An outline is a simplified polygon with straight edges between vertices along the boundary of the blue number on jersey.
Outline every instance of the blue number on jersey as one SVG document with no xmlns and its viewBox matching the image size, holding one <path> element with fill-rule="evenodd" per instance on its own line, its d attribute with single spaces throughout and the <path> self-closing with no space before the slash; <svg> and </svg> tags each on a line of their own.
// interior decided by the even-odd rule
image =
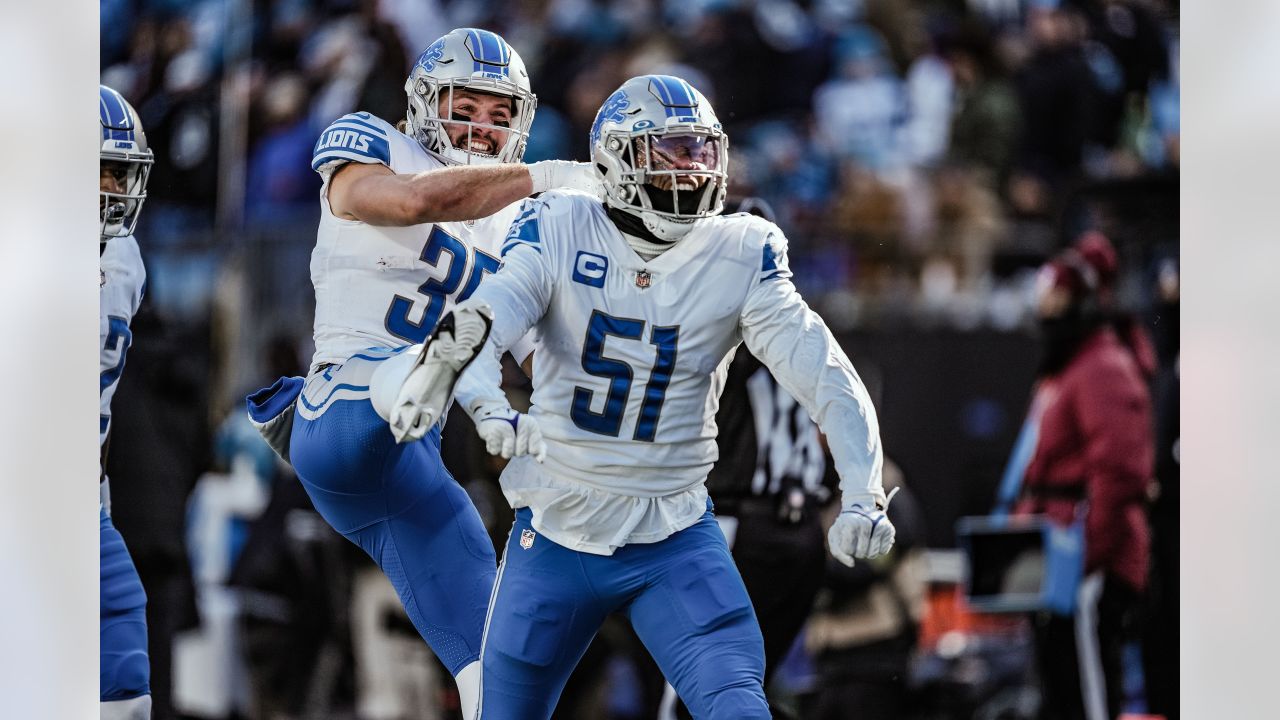
<svg viewBox="0 0 1280 720">
<path fill-rule="evenodd" d="M 447 297 L 463 286 L 457 301 L 466 300 L 477 288 L 484 274 L 496 272 L 500 263 L 498 259 L 476 250 L 474 266 L 464 287 L 462 278 L 467 274 L 468 250 L 463 243 L 436 226 L 432 230 L 421 254 L 421 259 L 433 267 L 438 267 L 443 252 L 451 256 L 448 272 L 443 279 L 430 278 L 417 291 L 428 299 L 428 304 L 422 315 L 422 320 L 415 322 L 409 318 L 415 302 L 411 299 L 396 295 L 388 309 L 384 323 L 385 328 L 393 335 L 413 344 L 423 342 L 428 334 L 434 329 L 442 314 Z"/>
<path fill-rule="evenodd" d="M 605 337 L 611 335 L 626 339 L 640 340 L 644 333 L 645 321 L 613 317 L 595 309 L 588 324 L 582 357 L 582 367 L 588 374 L 611 379 L 603 410 L 597 414 L 589 409 L 595 392 L 578 386 L 574 390 L 571 418 L 577 427 L 594 433 L 615 437 L 619 434 L 633 378 L 633 370 L 627 363 L 604 357 Z M 654 441 L 657 425 L 675 364 L 679 326 L 651 328 L 650 343 L 657 347 L 655 364 L 646 387 L 633 439 L 648 442 Z"/>
<path fill-rule="evenodd" d="M 100 373 L 100 394 L 117 381 L 121 376 L 132 337 L 127 319 L 116 316 L 108 316 L 108 333 L 104 346 L 104 351 L 115 351 L 120 354 L 115 365 Z M 100 418 L 100 432 L 104 432 L 108 423 L 108 417 L 103 414 Z"/>
</svg>

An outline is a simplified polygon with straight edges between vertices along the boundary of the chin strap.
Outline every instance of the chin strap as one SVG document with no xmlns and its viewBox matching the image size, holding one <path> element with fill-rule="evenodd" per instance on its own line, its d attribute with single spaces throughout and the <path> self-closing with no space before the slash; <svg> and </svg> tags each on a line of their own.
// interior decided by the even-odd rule
<svg viewBox="0 0 1280 720">
<path fill-rule="evenodd" d="M 659 238 L 648 229 L 640 218 L 633 214 L 616 208 L 606 206 L 606 213 L 609 218 L 621 232 L 632 249 L 647 260 L 662 254 L 673 247 L 675 241 L 666 241 Z"/>
</svg>

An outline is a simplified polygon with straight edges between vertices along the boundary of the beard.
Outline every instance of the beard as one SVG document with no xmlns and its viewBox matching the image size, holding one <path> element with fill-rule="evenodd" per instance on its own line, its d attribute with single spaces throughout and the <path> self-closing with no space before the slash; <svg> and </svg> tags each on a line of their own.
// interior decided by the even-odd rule
<svg viewBox="0 0 1280 720">
<path fill-rule="evenodd" d="M 678 212 L 683 216 L 692 216 L 696 214 L 703 197 L 712 183 L 704 181 L 701 186 L 695 189 L 678 188 L 679 202 Z M 677 211 L 673 197 L 673 192 L 669 189 L 662 189 L 647 183 L 642 186 L 649 199 L 654 210 L 670 213 Z"/>
</svg>

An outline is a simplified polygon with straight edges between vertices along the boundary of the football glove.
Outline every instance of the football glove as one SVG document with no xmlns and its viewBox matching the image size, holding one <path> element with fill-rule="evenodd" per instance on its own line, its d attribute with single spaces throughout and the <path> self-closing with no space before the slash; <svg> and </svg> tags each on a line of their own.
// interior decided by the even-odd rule
<svg viewBox="0 0 1280 720">
<path fill-rule="evenodd" d="M 599 199 L 603 199 L 605 194 L 603 180 L 592 163 L 554 160 L 544 160 L 527 165 L 532 181 L 533 188 L 532 195 L 556 188 L 567 188 L 585 192 Z"/>
<path fill-rule="evenodd" d="M 845 506 L 828 532 L 828 541 L 831 555 L 847 566 L 853 567 L 856 559 L 872 559 L 885 554 L 893 547 L 896 531 L 884 510 L 877 507 L 874 501 L 867 497 L 857 499 Z M 885 507 L 897 491 L 896 487 L 886 500 Z"/>
<path fill-rule="evenodd" d="M 540 429 L 535 419 L 527 415 L 517 412 L 502 402 L 492 402 L 478 406 L 471 414 L 479 435 L 485 442 L 487 451 L 492 455 L 499 455 L 508 459 L 528 454 L 533 456 L 538 462 L 542 462 L 546 454 L 546 446 Z"/>
</svg>

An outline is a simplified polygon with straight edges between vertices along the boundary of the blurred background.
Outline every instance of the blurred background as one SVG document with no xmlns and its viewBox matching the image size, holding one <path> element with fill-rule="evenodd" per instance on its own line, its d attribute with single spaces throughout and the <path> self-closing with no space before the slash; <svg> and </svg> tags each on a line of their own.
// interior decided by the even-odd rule
<svg viewBox="0 0 1280 720">
<path fill-rule="evenodd" d="M 1034 718 L 1038 702 L 1028 627 L 1019 616 L 978 614 L 964 604 L 956 519 L 990 512 L 1025 415 L 1041 356 L 1034 302 L 1038 268 L 1088 232 L 1102 233 L 1118 251 L 1115 303 L 1153 342 L 1152 390 L 1175 370 L 1178 355 L 1179 135 L 1178 3 L 1165 0 L 550 0 L 539 2 L 396 0 L 101 0 L 101 82 L 122 92 L 138 110 L 157 158 L 138 232 L 150 286 L 118 395 L 110 460 L 114 516 L 148 589 L 156 718 L 442 718 L 456 715 L 456 694 L 373 565 L 314 515 L 302 489 L 246 422 L 242 397 L 282 374 L 303 373 L 309 356 L 313 297 L 307 268 L 320 206 L 309 154 L 319 132 L 341 114 L 363 109 L 393 122 L 405 115 L 404 79 L 417 53 L 454 26 L 479 26 L 502 34 L 526 61 L 539 102 L 526 159 L 587 159 L 587 130 L 602 100 L 627 77 L 653 71 L 683 76 L 713 101 L 730 137 L 732 195 L 765 198 L 790 241 L 795 284 L 835 332 L 874 395 L 887 457 L 918 500 L 920 612 L 911 613 L 909 663 L 895 673 L 912 691 L 902 718 Z M 651 670 L 626 628 L 607 626 L 566 693 L 559 718 L 654 718 Z M 1161 684 L 1137 641 L 1125 657 L 1128 709 L 1177 715 L 1177 563 L 1175 466 L 1150 510 L 1152 527 L 1172 534 L 1174 576 L 1152 581 L 1142 631 L 1172 642 L 1174 706 L 1153 708 Z M 469 421 L 454 417 L 445 459 L 501 543 L 511 518 L 495 482 L 499 468 L 474 446 Z M 832 680 L 817 661 L 822 642 L 804 632 L 772 682 L 792 711 L 805 718 Z M 819 614 L 860 586 L 832 582 L 818 595 Z"/>
</svg>

